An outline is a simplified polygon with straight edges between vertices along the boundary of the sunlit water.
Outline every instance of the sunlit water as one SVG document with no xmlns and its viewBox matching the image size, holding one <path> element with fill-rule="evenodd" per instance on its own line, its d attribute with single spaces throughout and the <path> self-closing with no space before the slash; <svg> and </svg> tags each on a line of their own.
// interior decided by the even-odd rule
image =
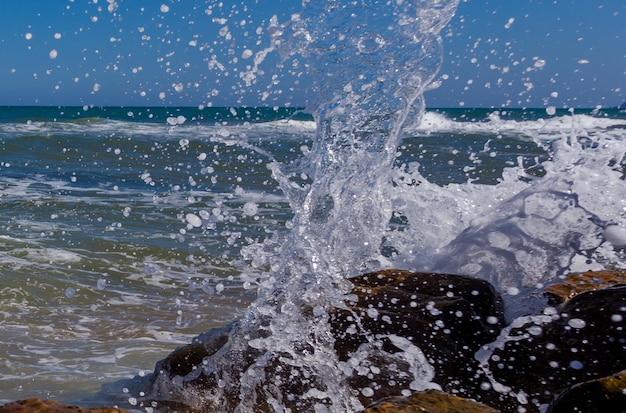
<svg viewBox="0 0 626 413">
<path fill-rule="evenodd" d="M 349 277 L 368 270 L 391 267 L 467 274 L 491 281 L 504 295 L 510 318 L 537 310 L 542 304 L 541 289 L 569 271 L 625 265 L 620 247 L 626 246 L 626 117 L 623 111 L 467 110 L 423 111 L 423 93 L 437 71 L 440 55 L 438 32 L 453 14 L 456 2 L 398 2 L 385 14 L 359 6 L 335 8 L 305 3 L 304 13 L 284 26 L 275 26 L 275 46 L 286 56 L 299 53 L 309 60 L 319 98 L 311 109 L 316 120 L 289 109 L 2 108 L 0 176 L 2 208 L 0 314 L 2 318 L 0 393 L 5 400 L 39 396 L 71 401 L 96 391 L 103 383 L 149 372 L 157 360 L 198 334 L 241 317 L 240 342 L 264 318 L 269 337 L 255 339 L 251 346 L 268 354 L 283 353 L 293 356 L 293 363 L 325 378 L 328 390 L 313 397 L 332 400 L 338 409 L 359 409 L 359 402 L 342 388 L 343 372 L 333 354 L 325 316 L 329 306 L 340 305 L 350 288 Z M 407 348 L 397 356 L 411 359 L 412 390 L 433 387 L 431 370 L 416 348 Z M 247 369 L 241 393 L 243 410 L 254 400 L 254 385 L 262 384 L 261 361 Z M 304 358 L 297 350 L 303 331 L 315 351 Z M 382 20 L 387 29 L 373 33 Z"/>
</svg>

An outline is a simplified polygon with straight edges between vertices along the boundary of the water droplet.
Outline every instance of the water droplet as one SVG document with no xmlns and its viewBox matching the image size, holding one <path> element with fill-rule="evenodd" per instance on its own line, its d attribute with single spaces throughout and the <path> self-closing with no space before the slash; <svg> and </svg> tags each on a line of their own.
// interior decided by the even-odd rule
<svg viewBox="0 0 626 413">
<path fill-rule="evenodd" d="M 585 327 L 586 326 L 586 322 L 584 320 L 577 318 L 573 318 L 568 321 L 568 325 L 573 328 L 580 329 Z"/>
</svg>

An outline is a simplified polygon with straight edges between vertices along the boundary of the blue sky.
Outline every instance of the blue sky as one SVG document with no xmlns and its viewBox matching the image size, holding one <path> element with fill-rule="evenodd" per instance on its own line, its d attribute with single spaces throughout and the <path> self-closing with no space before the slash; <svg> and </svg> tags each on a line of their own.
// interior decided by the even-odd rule
<svg viewBox="0 0 626 413">
<path fill-rule="evenodd" d="M 49 1 L 21 0 L 0 2 L 0 105 L 97 105 L 158 106 L 303 105 L 310 98 L 308 77 L 298 71 L 276 69 L 280 57 L 273 51 L 262 60 L 260 53 L 270 46 L 268 27 L 274 14 L 281 23 L 300 10 L 300 0 L 59 0 Z M 575 107 L 616 106 L 626 100 L 626 2 L 615 0 L 515 0 L 470 0 L 461 3 L 456 15 L 443 32 L 445 55 L 439 78 L 441 86 L 425 95 L 429 107 Z"/>
</svg>

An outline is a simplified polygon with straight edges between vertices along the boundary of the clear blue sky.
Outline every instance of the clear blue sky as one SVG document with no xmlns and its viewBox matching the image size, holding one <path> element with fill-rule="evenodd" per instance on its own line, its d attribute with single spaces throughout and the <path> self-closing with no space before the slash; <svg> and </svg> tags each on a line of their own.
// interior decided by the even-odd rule
<svg viewBox="0 0 626 413">
<path fill-rule="evenodd" d="M 300 10 L 301 0 L 47 0 L 0 1 L 0 105 L 211 105 L 215 106 L 246 105 L 303 105 L 309 97 L 307 76 L 297 77 L 285 70 L 277 72 L 278 55 L 271 53 L 255 68 L 255 55 L 269 46 L 268 24 L 274 14 L 281 23 Z M 616 106 L 626 100 L 626 2 L 619 0 L 470 0 L 462 2 L 455 17 L 444 31 L 445 61 L 440 74 L 441 86 L 425 95 L 429 107 L 545 107 L 575 107 Z M 245 71 L 254 76 L 249 86 L 241 76 Z"/>
</svg>

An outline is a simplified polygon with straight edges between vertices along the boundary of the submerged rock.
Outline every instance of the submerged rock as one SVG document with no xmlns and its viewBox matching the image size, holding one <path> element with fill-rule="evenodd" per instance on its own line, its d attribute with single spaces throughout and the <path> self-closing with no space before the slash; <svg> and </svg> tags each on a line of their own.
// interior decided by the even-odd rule
<svg viewBox="0 0 626 413">
<path fill-rule="evenodd" d="M 559 413 L 580 412 L 589 413 L 626 412 L 626 370 L 617 374 L 599 379 L 585 382 L 577 384 L 569 388 L 560 394 L 547 413 Z"/>
<path fill-rule="evenodd" d="M 407 397 L 390 397 L 377 401 L 366 408 L 360 413 L 466 413 L 497 413 L 497 410 L 480 403 L 467 399 L 434 390 L 429 390 L 424 392 L 419 392 Z"/>
<path fill-rule="evenodd" d="M 542 315 L 522 317 L 517 319 L 505 329 L 498 339 L 479 354 L 484 363 L 485 370 L 491 377 L 489 387 L 499 392 L 493 393 L 476 394 L 477 398 L 505 411 L 516 412 L 520 405 L 528 412 L 535 412 L 545 408 L 565 389 L 580 383 L 604 377 L 626 369 L 626 286 L 617 286 L 606 289 L 582 292 L 557 307 L 548 307 Z"/>
<path fill-rule="evenodd" d="M 93 408 L 68 405 L 50 400 L 45 400 L 34 398 L 12 402 L 1 406 L 0 407 L 0 413 L 125 413 L 125 411 L 115 408 Z"/>
</svg>

